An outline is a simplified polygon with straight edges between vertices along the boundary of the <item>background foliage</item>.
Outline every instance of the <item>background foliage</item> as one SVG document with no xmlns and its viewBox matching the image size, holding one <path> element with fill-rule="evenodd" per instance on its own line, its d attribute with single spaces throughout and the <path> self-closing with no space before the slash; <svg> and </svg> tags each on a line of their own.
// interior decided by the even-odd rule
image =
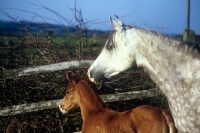
<svg viewBox="0 0 200 133">
<path fill-rule="evenodd" d="M 22 21 L 18 21 L 12 18 L 12 22 L 0 21 L 0 67 L 1 71 L 44 65 L 61 62 L 80 59 L 95 59 L 99 54 L 105 43 L 110 31 L 89 30 L 87 27 L 87 22 L 84 22 L 79 10 L 75 10 L 77 14 L 75 17 L 77 23 L 68 26 L 52 25 L 45 23 L 37 23 Z M 65 89 L 68 83 L 65 76 L 65 71 L 56 71 L 47 73 L 33 74 L 28 76 L 0 79 L 0 109 L 9 106 L 29 103 L 43 101 L 59 99 L 63 98 L 65 94 Z M 28 132 L 38 133 L 59 132 L 71 133 L 72 132 L 81 130 L 81 125 L 82 121 L 79 108 L 75 108 L 66 115 L 61 114 L 58 108 L 52 109 L 18 115 L 12 116 L 0 117 L 0 132 L 8 133 L 13 132 L 21 133 Z M 129 91 L 156 88 L 156 85 L 151 80 L 141 69 L 124 72 L 112 78 L 99 89 L 99 86 L 93 85 L 95 87 L 99 94 L 111 94 Z M 107 103 L 107 106 L 117 111 L 124 111 L 140 105 L 147 104 L 169 109 L 168 108 L 167 99 L 163 96 L 158 96 L 153 98 L 146 98 L 119 102 Z M 87 69 L 80 68 L 74 71 L 78 71 L 81 75 L 86 76 Z"/>
</svg>

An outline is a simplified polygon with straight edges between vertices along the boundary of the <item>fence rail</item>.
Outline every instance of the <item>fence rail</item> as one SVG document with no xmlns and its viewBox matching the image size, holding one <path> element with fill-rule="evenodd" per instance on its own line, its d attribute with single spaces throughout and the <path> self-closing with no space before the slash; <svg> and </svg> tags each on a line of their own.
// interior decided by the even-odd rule
<svg viewBox="0 0 200 133">
<path fill-rule="evenodd" d="M 26 104 L 16 105 L 8 107 L 6 107 L 0 110 L 0 116 L 4 116 L 15 115 L 25 113 L 47 109 L 57 108 L 60 102 L 61 102 L 61 98 L 60 100 L 53 100 L 41 102 L 35 103 Z M 103 102 L 113 102 L 118 101 L 129 100 L 141 98 L 146 97 L 153 97 L 162 94 L 160 90 L 155 88 L 153 89 L 137 91 L 126 92 L 124 93 L 112 94 L 100 95 L 101 98 Z"/>
<path fill-rule="evenodd" d="M 93 62 L 93 60 L 74 60 L 72 61 L 64 62 L 53 64 L 40 66 L 24 68 L 17 69 L 11 70 L 6 70 L 2 72 L 0 72 L 0 79 L 9 78 L 20 76 L 29 75 L 37 73 L 41 73 L 57 71 L 62 70 L 72 69 L 83 68 L 88 68 Z M 16 115 L 25 113 L 47 109 L 57 108 L 59 104 L 61 101 L 61 99 L 57 100 L 55 100 L 45 101 L 33 103 L 17 105 L 12 106 L 8 107 L 0 108 L 0 116 L 5 116 Z M 120 101 L 129 100 L 147 97 L 154 97 L 158 95 L 162 94 L 159 89 L 153 88 L 153 89 L 137 91 L 133 91 L 122 93 L 114 94 L 110 94 L 100 95 L 101 98 L 103 102 L 113 102 Z"/>
<path fill-rule="evenodd" d="M 69 69 L 82 68 L 86 68 L 90 66 L 93 62 L 93 60 L 74 60 L 72 61 L 64 62 L 52 64 L 40 66 L 25 68 L 15 69 L 11 70 L 7 70 L 0 72 L 0 79 L 16 77 L 17 76 L 21 76 L 33 74 L 38 73 L 51 72 L 56 71 Z"/>
<path fill-rule="evenodd" d="M 0 79 L 3 79 L 16 77 L 34 74 L 41 73 L 58 71 L 63 70 L 75 69 L 80 68 L 88 68 L 93 62 L 93 60 L 72 60 L 74 61 L 70 61 L 52 64 L 40 66 L 24 68 L 17 69 L 11 70 L 7 70 L 0 72 Z M 32 103 L 16 105 L 11 106 L 7 107 L 0 107 L 0 117 L 3 116 L 7 116 L 18 115 L 33 112 L 49 109 L 59 108 L 58 107 L 62 99 L 57 99 L 59 100 L 54 100 L 44 101 Z M 133 91 L 121 93 L 100 95 L 100 99 L 101 98 L 103 102 L 115 102 L 129 100 L 146 98 L 151 97 L 155 97 L 159 95 L 162 95 L 162 93 L 159 89 L 151 87 L 154 89 L 143 90 L 139 91 Z M 75 132 L 77 133 L 81 133 L 81 131 L 79 132 Z"/>
</svg>

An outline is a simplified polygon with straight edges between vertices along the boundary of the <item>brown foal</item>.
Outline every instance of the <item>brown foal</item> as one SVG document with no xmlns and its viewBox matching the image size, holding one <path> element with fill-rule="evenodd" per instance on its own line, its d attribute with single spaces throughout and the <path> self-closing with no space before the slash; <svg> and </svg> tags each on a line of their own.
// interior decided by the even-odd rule
<svg viewBox="0 0 200 133">
<path fill-rule="evenodd" d="M 73 72 L 71 73 L 67 73 L 67 77 L 70 82 L 66 90 L 66 94 L 61 103 L 59 107 L 62 113 L 66 113 L 76 105 L 80 106 L 83 122 L 82 129 L 82 133 L 176 133 L 177 131 L 174 125 L 173 119 L 170 113 L 166 110 L 151 106 L 147 105 L 140 106 L 134 109 L 129 110 L 124 112 L 118 112 L 110 109 L 106 107 L 97 94 L 86 79 L 80 76 Z"/>
</svg>

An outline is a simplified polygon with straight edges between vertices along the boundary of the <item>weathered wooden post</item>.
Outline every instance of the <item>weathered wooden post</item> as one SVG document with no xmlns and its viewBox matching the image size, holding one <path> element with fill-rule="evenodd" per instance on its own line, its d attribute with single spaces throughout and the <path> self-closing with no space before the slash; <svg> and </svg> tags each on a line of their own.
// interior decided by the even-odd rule
<svg viewBox="0 0 200 133">
<path fill-rule="evenodd" d="M 196 35 L 194 31 L 195 30 L 190 29 L 190 0 L 187 0 L 187 4 L 186 17 L 186 29 L 184 31 L 183 36 L 183 40 L 190 42 L 194 42 L 195 41 L 195 37 Z"/>
<path fill-rule="evenodd" d="M 190 29 L 190 0 L 187 0 L 187 8 L 186 13 L 187 11 L 186 16 L 186 29 Z"/>
</svg>

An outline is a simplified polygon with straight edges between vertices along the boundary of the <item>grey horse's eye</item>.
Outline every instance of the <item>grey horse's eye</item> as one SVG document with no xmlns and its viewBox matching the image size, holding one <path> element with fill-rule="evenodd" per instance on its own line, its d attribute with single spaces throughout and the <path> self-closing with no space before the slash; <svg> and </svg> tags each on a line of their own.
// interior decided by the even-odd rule
<svg viewBox="0 0 200 133">
<path fill-rule="evenodd" d="M 110 51 L 113 49 L 113 46 L 109 45 L 105 48 Z"/>
<path fill-rule="evenodd" d="M 114 49 L 115 47 L 115 37 L 114 39 L 116 32 L 114 31 L 109 35 L 108 40 L 106 43 L 106 49 L 110 51 Z"/>
</svg>

